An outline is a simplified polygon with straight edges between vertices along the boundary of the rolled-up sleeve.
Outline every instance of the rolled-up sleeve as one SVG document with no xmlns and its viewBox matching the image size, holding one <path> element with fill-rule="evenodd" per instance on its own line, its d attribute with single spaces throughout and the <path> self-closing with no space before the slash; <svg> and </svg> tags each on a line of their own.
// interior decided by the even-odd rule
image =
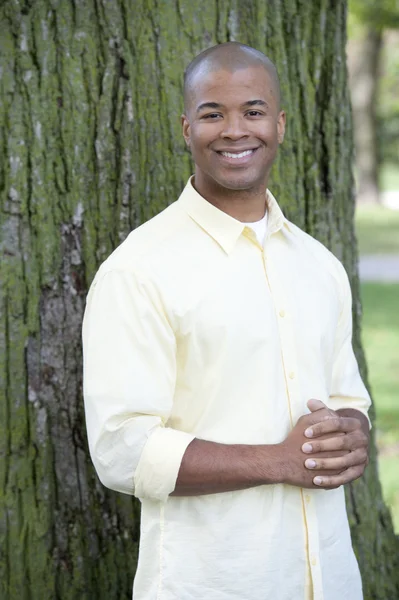
<svg viewBox="0 0 399 600">
<path fill-rule="evenodd" d="M 333 365 L 329 402 L 329 407 L 335 410 L 346 408 L 351 408 L 361 411 L 368 419 L 371 428 L 371 423 L 367 413 L 371 403 L 370 397 L 360 375 L 357 361 L 353 350 L 352 341 L 352 296 L 349 281 L 346 272 L 339 262 L 340 297 L 341 295 L 341 312 L 337 328 L 335 341 Z"/>
<path fill-rule="evenodd" d="M 83 326 L 84 382 L 84 401 L 90 453 L 98 475 L 104 485 L 117 491 L 164 502 L 174 489 L 184 451 L 195 436 L 165 426 L 172 410 L 176 376 L 176 340 L 156 290 L 151 284 L 137 274 L 120 270 L 100 270 L 89 292 Z"/>
</svg>

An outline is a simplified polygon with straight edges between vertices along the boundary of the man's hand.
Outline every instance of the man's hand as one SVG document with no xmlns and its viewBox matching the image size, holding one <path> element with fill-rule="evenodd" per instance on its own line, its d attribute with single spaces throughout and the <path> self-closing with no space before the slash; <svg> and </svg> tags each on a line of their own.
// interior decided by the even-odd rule
<svg viewBox="0 0 399 600">
<path fill-rule="evenodd" d="M 329 489 L 338 487 L 361 477 L 368 463 L 369 427 L 367 418 L 359 411 L 352 409 L 342 409 L 335 411 L 329 410 L 320 400 L 310 400 L 307 405 L 315 417 L 320 416 L 316 423 L 305 429 L 304 434 L 309 440 L 302 445 L 302 452 L 313 455 L 305 460 L 305 467 L 314 474 L 315 470 L 317 474 L 313 479 L 313 483 L 317 486 Z M 331 452 L 341 451 L 341 456 L 331 456 Z M 335 473 L 327 473 L 327 471 L 335 471 Z M 328 410 L 328 417 L 325 415 Z"/>
<path fill-rule="evenodd" d="M 305 466 L 305 458 L 303 452 L 303 448 L 308 440 L 304 434 L 305 430 L 313 429 L 321 422 L 336 421 L 337 413 L 327 407 L 320 400 L 312 400 L 308 406 L 313 412 L 302 416 L 288 435 L 286 439 L 280 444 L 281 450 L 281 455 L 282 483 L 308 488 L 313 488 L 317 487 L 314 482 L 315 475 L 313 471 Z M 326 450 L 320 456 L 316 454 L 316 450 L 312 451 L 312 458 L 332 459 L 338 459 L 348 454 L 349 450 L 338 448 L 332 448 L 330 451 Z M 326 468 L 319 471 L 318 475 L 323 477 L 336 476 L 340 474 L 343 468 Z M 345 435 L 342 433 L 335 433 L 337 437 Z M 318 441 L 322 440 L 321 433 Z M 331 433 L 326 437 L 331 438 Z"/>
<path fill-rule="evenodd" d="M 319 400 L 311 400 L 308 405 L 312 412 L 301 417 L 295 426 L 282 443 L 266 445 L 222 444 L 195 438 L 188 446 L 182 460 L 173 496 L 193 496 L 246 489 L 262 485 L 286 483 L 300 487 L 330 489 L 352 480 L 361 474 L 352 476 L 350 471 L 355 468 L 351 463 L 349 467 L 345 461 L 351 461 L 356 450 L 364 446 L 359 437 L 358 420 L 363 418 L 365 431 L 363 441 L 368 435 L 368 421 L 360 412 L 349 409 L 336 411 L 329 409 Z M 311 469 L 305 466 L 306 450 L 309 458 L 315 460 L 317 467 Z M 321 484 L 315 484 L 315 468 L 318 476 L 325 481 Z M 305 431 L 312 430 L 313 434 L 310 438 L 305 436 Z M 347 426 L 347 423 L 353 424 L 354 430 Z M 304 448 L 308 442 L 313 448 Z M 321 460 L 326 465 L 324 469 Z"/>
</svg>

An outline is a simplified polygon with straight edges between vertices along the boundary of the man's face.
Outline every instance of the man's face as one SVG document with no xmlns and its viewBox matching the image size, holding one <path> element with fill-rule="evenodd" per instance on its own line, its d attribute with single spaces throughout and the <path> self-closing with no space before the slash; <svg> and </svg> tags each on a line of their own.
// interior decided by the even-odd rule
<svg viewBox="0 0 399 600">
<path fill-rule="evenodd" d="M 203 74 L 199 73 L 195 76 L 188 100 L 187 114 L 182 116 L 183 135 L 191 151 L 196 166 L 195 181 L 206 189 L 214 189 L 220 187 L 231 190 L 254 190 L 266 185 L 269 173 L 277 152 L 278 146 L 283 140 L 285 128 L 285 113 L 279 110 L 277 92 L 273 78 L 261 67 L 250 67 L 232 72 L 225 70 L 219 70 Z"/>
</svg>

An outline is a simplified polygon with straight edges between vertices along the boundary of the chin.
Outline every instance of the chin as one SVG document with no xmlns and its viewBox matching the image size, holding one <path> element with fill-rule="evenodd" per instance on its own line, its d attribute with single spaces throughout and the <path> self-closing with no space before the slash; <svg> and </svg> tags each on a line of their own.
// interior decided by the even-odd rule
<svg viewBox="0 0 399 600">
<path fill-rule="evenodd" d="M 261 181 L 247 178 L 243 177 L 239 178 L 240 177 L 222 178 L 216 180 L 221 186 L 227 189 L 234 190 L 250 190 L 254 188 L 258 188 L 262 183 Z"/>
</svg>

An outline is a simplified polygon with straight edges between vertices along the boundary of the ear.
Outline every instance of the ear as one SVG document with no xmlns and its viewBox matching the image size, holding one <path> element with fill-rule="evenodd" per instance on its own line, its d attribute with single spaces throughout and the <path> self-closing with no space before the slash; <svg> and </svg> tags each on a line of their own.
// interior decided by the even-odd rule
<svg viewBox="0 0 399 600">
<path fill-rule="evenodd" d="M 277 120 L 278 144 L 282 144 L 284 140 L 286 121 L 286 115 L 285 111 L 280 111 Z"/>
<path fill-rule="evenodd" d="M 188 119 L 186 115 L 182 113 L 181 119 L 182 131 L 187 147 L 190 148 L 190 124 Z"/>
</svg>

